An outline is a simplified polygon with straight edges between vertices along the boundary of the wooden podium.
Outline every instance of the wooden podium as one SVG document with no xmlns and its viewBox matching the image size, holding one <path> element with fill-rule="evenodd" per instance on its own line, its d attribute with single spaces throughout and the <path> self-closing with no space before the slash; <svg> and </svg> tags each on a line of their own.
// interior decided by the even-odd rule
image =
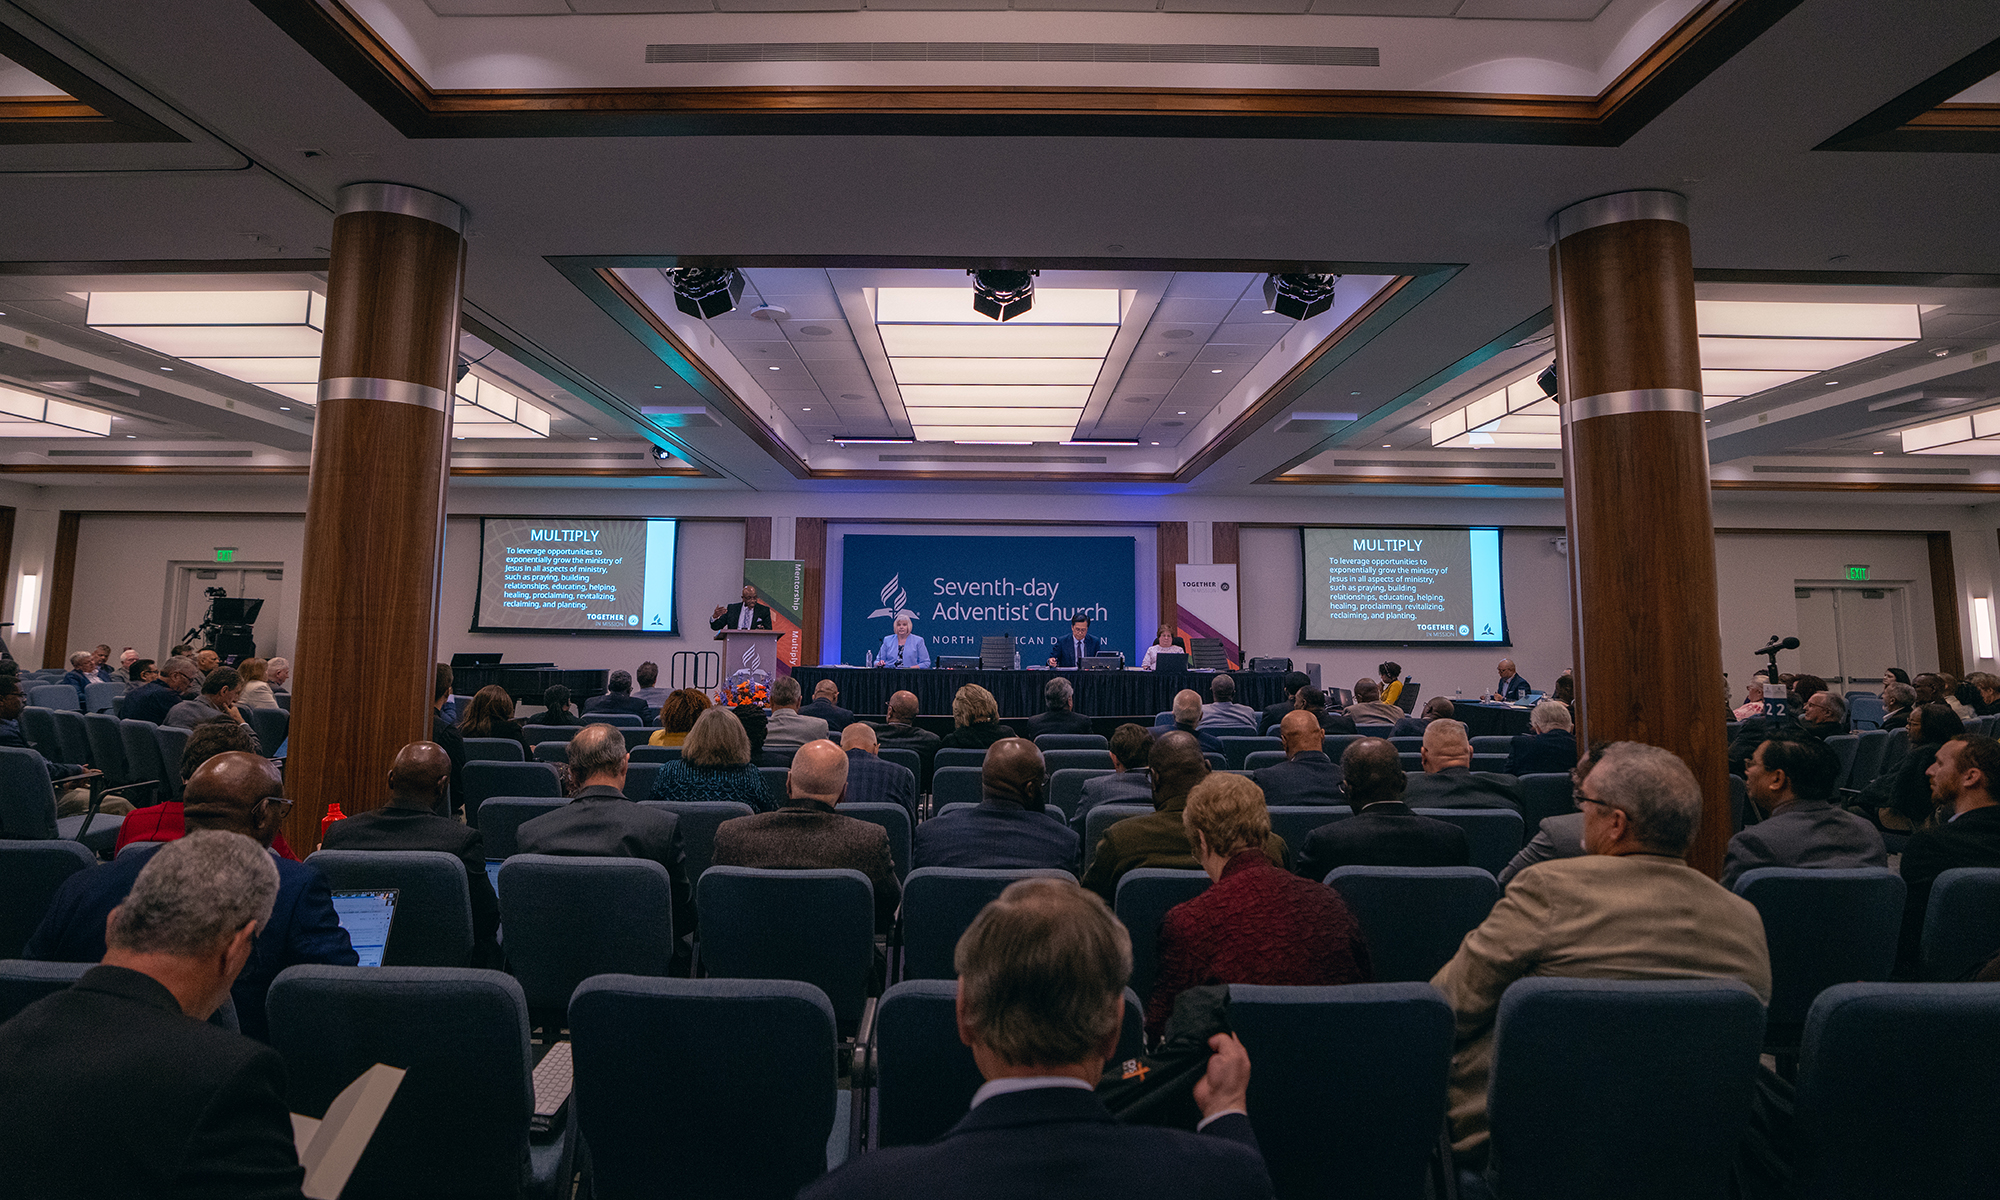
<svg viewBox="0 0 2000 1200">
<path fill-rule="evenodd" d="M 774 679 L 781 674 L 788 674 L 788 670 L 780 670 L 781 664 L 778 653 L 778 641 L 784 635 L 782 631 L 767 629 L 725 629 L 716 633 L 716 640 L 723 642 L 721 680 L 725 684 L 737 672 L 744 669 L 761 670 L 770 678 Z"/>
</svg>

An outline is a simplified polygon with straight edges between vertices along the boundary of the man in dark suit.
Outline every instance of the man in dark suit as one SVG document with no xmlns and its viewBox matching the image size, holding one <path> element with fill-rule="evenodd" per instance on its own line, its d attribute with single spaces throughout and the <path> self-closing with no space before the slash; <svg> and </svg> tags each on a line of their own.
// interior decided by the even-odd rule
<svg viewBox="0 0 2000 1200">
<path fill-rule="evenodd" d="M 272 857 L 252 840 L 234 833 L 199 830 L 148 855 L 128 891 L 111 911 L 102 961 L 72 986 L 27 1007 L 0 1028 L 0 1154 L 10 1195 L 44 1197 L 297 1198 L 303 1181 L 286 1102 L 284 1062 L 270 1047 L 208 1023 L 252 956 L 255 938 L 270 920 L 280 884 Z"/>
<path fill-rule="evenodd" d="M 1397 749 L 1384 739 L 1368 738 L 1350 744 L 1342 756 L 1343 788 L 1355 815 L 1311 830 L 1298 853 L 1298 873 L 1309 880 L 1322 881 L 1334 868 L 1350 865 L 1377 866 L 1468 866 L 1470 845 L 1464 831 L 1451 823 L 1415 814 L 1403 800 L 1406 778 Z"/>
<path fill-rule="evenodd" d="M 1261 768 L 1253 773 L 1252 779 L 1263 792 L 1268 805 L 1339 805 L 1346 802 L 1342 787 L 1342 766 L 1331 759 L 1324 750 L 1325 736 L 1312 714 L 1304 710 L 1296 709 L 1285 716 L 1279 728 L 1287 758 L 1284 762 Z"/>
<path fill-rule="evenodd" d="M 1155 812 L 1126 818 L 1111 825 L 1097 844 L 1082 884 L 1111 903 L 1115 898 L 1117 884 L 1126 872 L 1137 868 L 1200 869 L 1182 819 L 1189 791 L 1209 774 L 1209 767 L 1198 745 L 1187 731 L 1174 730 L 1157 739 L 1149 757 Z M 1271 862 L 1289 870 L 1292 865 L 1290 852 L 1282 838 L 1271 832 L 1264 841 L 1264 853 Z"/>
<path fill-rule="evenodd" d="M 1916 694 L 1911 685 L 1897 683 L 1886 686 L 1883 690 L 1881 698 L 1885 711 L 1878 727 L 1884 731 L 1907 727 L 1910 716 L 1916 705 Z"/>
<path fill-rule="evenodd" d="M 1043 734 L 1087 734 L 1093 732 L 1093 724 L 1090 718 L 1074 711 L 1074 687 L 1067 678 L 1059 676 L 1048 680 L 1044 687 L 1045 711 L 1019 723 L 1025 727 L 1024 736 L 1031 740 Z"/>
<path fill-rule="evenodd" d="M 1511 742 L 1507 773 L 1517 776 L 1539 773 L 1566 773 L 1576 765 L 1577 750 L 1569 708 L 1558 701 L 1546 699 L 1537 703 L 1530 716 L 1530 732 L 1515 736 Z"/>
<path fill-rule="evenodd" d="M 610 674 L 607 681 L 608 692 L 588 699 L 583 706 L 583 714 L 626 714 L 636 716 L 643 722 L 650 711 L 644 700 L 632 695 L 633 680 L 629 671 L 617 670 Z"/>
<path fill-rule="evenodd" d="M 839 688 L 831 679 L 822 679 L 814 688 L 812 701 L 799 708 L 800 715 L 819 718 L 826 721 L 830 734 L 838 735 L 856 719 L 853 712 L 838 705 Z"/>
<path fill-rule="evenodd" d="M 1780 739 L 1764 742 L 1753 755 L 1745 778 L 1747 797 L 1767 816 L 1734 835 L 1728 845 L 1724 869 L 1717 882 L 1732 888 L 1745 871 L 1761 867 L 1804 867 L 1830 869 L 1886 866 L 1886 851 L 1880 832 L 1870 823 L 1831 802 L 1841 767 L 1837 755 L 1823 741 Z"/>
<path fill-rule="evenodd" d="M 1503 892 L 1512 879 L 1528 866 L 1554 859 L 1579 857 L 1588 852 L 1583 844 L 1583 812 L 1573 811 L 1543 818 L 1537 831 L 1522 850 L 1515 855 L 1496 878 Z M 1591 744 L 1571 772 L 1573 798 L 1579 794 L 1582 782 L 1590 773 L 1595 761 L 1602 756 L 1611 743 L 1600 740 Z"/>
<path fill-rule="evenodd" d="M 262 1041 L 269 1037 L 264 1002 L 271 981 L 286 967 L 301 963 L 353 966 L 359 961 L 333 907 L 329 885 L 317 868 L 272 855 L 279 881 L 273 910 L 231 991 L 242 1033 Z M 187 831 L 216 830 L 244 835 L 268 849 L 291 805 L 278 796 L 283 789 L 274 763 L 248 752 L 225 752 L 207 761 L 189 778 L 184 789 L 184 818 Z M 104 959 L 107 916 L 125 899 L 150 856 L 137 854 L 68 877 L 21 957 L 46 961 L 95 962 Z"/>
<path fill-rule="evenodd" d="M 1260 735 L 1283 720 L 1284 715 L 1297 707 L 1296 698 L 1299 690 L 1310 685 L 1310 678 L 1302 672 L 1290 671 L 1282 677 L 1281 683 L 1284 699 L 1263 709 L 1258 718 L 1258 728 Z"/>
<path fill-rule="evenodd" d="M 440 746 L 426 741 L 408 744 L 398 754 L 388 774 L 390 802 L 380 809 L 356 814 L 333 824 L 323 837 L 322 849 L 380 851 L 407 850 L 440 851 L 457 856 L 465 867 L 474 933 L 474 966 L 498 966 L 497 936 L 499 905 L 486 869 L 482 838 L 479 832 L 446 815 L 451 762 Z"/>
<path fill-rule="evenodd" d="M 799 748 L 787 778 L 787 803 L 776 811 L 729 819 L 716 828 L 713 864 L 773 869 L 853 868 L 867 874 L 873 886 L 877 932 L 889 930 L 901 897 L 901 883 L 896 875 L 886 830 L 882 826 L 837 814 L 835 809 L 845 796 L 848 780 L 848 759 L 833 742 L 818 739 Z"/>
<path fill-rule="evenodd" d="M 1731 774 L 1743 775 L 1749 759 L 1763 742 L 1778 737 L 1823 739 L 1847 733 L 1847 713 L 1844 699 L 1822 688 L 1808 695 L 1798 716 L 1784 715 L 1751 718 L 1742 722 L 1728 749 Z"/>
<path fill-rule="evenodd" d="M 942 1196 L 1021 1195 L 1046 1200 L 1151 1200 L 1172 1195 L 1248 1200 L 1270 1197 L 1272 1188 L 1247 1117 L 1248 1056 L 1234 1035 L 1217 1034 L 1208 1041 L 1213 1054 L 1192 1098 L 1203 1116 L 1198 1133 L 1118 1122 L 1092 1093 L 1117 1045 L 1123 1013 L 1122 991 L 1130 972 L 1130 936 L 1102 901 L 1061 878 L 1018 880 L 980 913 L 959 943 L 958 1032 L 987 1083 L 973 1094 L 970 1113 L 940 1139 L 928 1146 L 884 1149 L 858 1158 L 801 1191 L 802 1200 L 860 1200 L 921 1193 Z"/>
<path fill-rule="evenodd" d="M 1523 803 L 1517 785 L 1509 776 L 1475 775 L 1470 769 L 1472 749 L 1464 724 L 1455 720 L 1434 720 L 1425 733 L 1421 754 L 1423 773 L 1408 778 L 1404 800 L 1413 808 L 1510 808 L 1520 812 Z"/>
<path fill-rule="evenodd" d="M 767 606 L 757 602 L 757 590 L 754 585 L 745 583 L 741 591 L 740 602 L 715 607 L 710 624 L 711 630 L 738 629 L 773 629 L 772 610 Z M 750 614 L 746 621 L 743 613 L 747 607 Z"/>
<path fill-rule="evenodd" d="M 982 768 L 982 800 L 975 808 L 942 814 L 916 828 L 913 865 L 917 867 L 1012 868 L 1054 868 L 1074 872 L 1079 861 L 1080 839 L 1076 833 L 1044 807 L 1045 761 L 1033 742 L 1018 737 L 995 742 L 987 751 Z"/>
<path fill-rule="evenodd" d="M 1409 715 L 1400 718 L 1392 728 L 1391 737 L 1421 737 L 1434 719 L 1451 719 L 1455 713 L 1454 701 L 1443 697 L 1433 697 L 1425 703 L 1421 716 Z"/>
<path fill-rule="evenodd" d="M 1178 731 L 1187 733 L 1195 738 L 1202 751 L 1220 754 L 1224 752 L 1219 739 L 1212 733 L 1197 728 L 1203 708 L 1200 694 L 1190 689 L 1184 689 L 1175 695 L 1172 706 L 1174 724 L 1153 726 L 1150 731 L 1156 743 L 1166 734 Z"/>
<path fill-rule="evenodd" d="M 1149 730 L 1134 723 L 1119 725 L 1109 740 L 1109 749 L 1113 762 L 1113 773 L 1086 779 L 1076 813 L 1071 814 L 1071 826 L 1081 834 L 1089 810 L 1102 803 L 1152 803 L 1152 785 L 1148 769 L 1149 755 L 1155 739 Z"/>
<path fill-rule="evenodd" d="M 2000 867 L 2000 776 L 2000 742 L 1980 735 L 1962 735 L 1941 746 L 1930 772 L 1932 794 L 1942 822 L 1912 832 L 1901 857 L 1900 872 L 1907 887 L 1899 954 L 1899 971 L 1913 977 L 1919 965 L 1922 929 L 1931 893 L 1939 874 L 1956 867 Z"/>
<path fill-rule="evenodd" d="M 920 708 L 918 698 L 910 691 L 897 691 L 889 699 L 885 721 L 873 727 L 881 744 L 890 747 L 911 749 L 918 753 L 920 761 L 920 788 L 928 788 L 935 755 L 941 741 L 941 736 L 914 724 Z"/>
<path fill-rule="evenodd" d="M 449 813 L 455 814 L 461 811 L 465 794 L 462 777 L 464 767 L 467 761 L 463 736 L 451 721 L 444 714 L 444 709 L 452 694 L 454 679 L 452 670 L 446 662 L 435 665 L 434 690 L 430 723 L 430 740 L 445 751 L 451 763 Z"/>
<path fill-rule="evenodd" d="M 1048 663 L 1050 667 L 1067 668 L 1079 667 L 1082 659 L 1100 653 L 1101 640 L 1088 634 L 1090 619 L 1080 615 L 1072 621 L 1069 636 L 1054 643 Z"/>
<path fill-rule="evenodd" d="M 173 707 L 188 698 L 198 676 L 193 663 L 188 658 L 176 656 L 168 659 L 161 665 L 159 677 L 127 695 L 126 700 L 120 711 L 122 718 L 144 720 L 161 725 Z"/>
<path fill-rule="evenodd" d="M 848 772 L 846 802 L 861 803 L 897 803 L 910 813 L 913 824 L 916 820 L 917 791 L 915 775 L 901 764 L 879 758 L 879 741 L 873 728 L 866 723 L 856 721 L 842 731 L 840 743 L 848 760 Z"/>
<path fill-rule="evenodd" d="M 668 871 L 676 936 L 693 929 L 693 914 L 677 815 L 640 806 L 624 795 L 630 757 L 621 731 L 600 723 L 582 728 L 568 744 L 569 769 L 578 786 L 568 804 L 520 824 L 516 832 L 518 852 L 532 854 L 645 858 L 658 863 Z"/>
</svg>

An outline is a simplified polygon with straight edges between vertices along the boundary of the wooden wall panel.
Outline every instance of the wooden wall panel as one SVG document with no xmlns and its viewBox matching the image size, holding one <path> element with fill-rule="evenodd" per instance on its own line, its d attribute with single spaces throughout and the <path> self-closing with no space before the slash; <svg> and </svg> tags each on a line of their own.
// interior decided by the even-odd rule
<svg viewBox="0 0 2000 1200">
<path fill-rule="evenodd" d="M 1939 670 L 1962 678 L 1965 672 L 1958 602 L 1958 585 L 1953 554 L 1951 534 L 1947 531 L 1927 533 Z"/>
<path fill-rule="evenodd" d="M 1156 558 L 1159 580 L 1159 622 L 1173 627 L 1177 610 L 1177 576 L 1175 568 L 1188 561 L 1189 529 L 1187 522 L 1162 522 L 1157 525 L 1156 538 Z"/>
<path fill-rule="evenodd" d="M 803 562 L 805 601 L 804 605 L 801 658 L 804 663 L 815 664 L 820 661 L 821 633 L 825 618 L 825 586 L 827 543 L 827 520 L 819 517 L 798 517 L 796 523 L 794 558 Z"/>
<path fill-rule="evenodd" d="M 48 619 L 43 625 L 43 669 L 66 667 L 67 646 L 82 512 L 62 511 L 59 518 L 52 573 L 48 590 Z"/>
<path fill-rule="evenodd" d="M 749 559 L 767 559 L 771 556 L 772 536 L 772 517 L 745 517 L 745 543 L 744 558 Z"/>
</svg>

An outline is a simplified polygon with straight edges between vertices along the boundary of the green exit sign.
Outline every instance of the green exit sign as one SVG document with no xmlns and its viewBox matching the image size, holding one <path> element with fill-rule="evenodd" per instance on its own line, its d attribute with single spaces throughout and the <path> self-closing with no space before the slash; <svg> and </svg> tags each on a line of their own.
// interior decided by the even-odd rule
<svg viewBox="0 0 2000 1200">
<path fill-rule="evenodd" d="M 1849 564 L 1847 568 L 1847 577 L 1851 580 L 1861 581 L 1869 579 L 1869 565 L 1855 565 Z"/>
<path fill-rule="evenodd" d="M 236 552 L 236 548 L 215 548 L 215 562 L 220 563 L 232 563 Z M 1865 577 L 1865 568 L 1863 575 L 1856 578 Z"/>
</svg>

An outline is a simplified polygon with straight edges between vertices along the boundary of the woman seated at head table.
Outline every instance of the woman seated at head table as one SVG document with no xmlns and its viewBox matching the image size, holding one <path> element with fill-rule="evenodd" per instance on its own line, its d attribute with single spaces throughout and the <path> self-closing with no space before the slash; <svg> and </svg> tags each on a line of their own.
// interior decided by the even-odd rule
<svg viewBox="0 0 2000 1200">
<path fill-rule="evenodd" d="M 885 636 L 876 656 L 876 667 L 927 668 L 932 666 L 931 656 L 923 638 L 912 632 L 912 621 L 907 617 L 899 617 L 895 620 L 893 633 Z"/>
<path fill-rule="evenodd" d="M 1140 669 L 1149 671 L 1157 669 L 1159 656 L 1162 651 L 1185 651 L 1176 638 L 1171 625 L 1163 624 L 1158 627 L 1155 643 L 1147 648 L 1140 665 Z M 1184 660 L 1180 665 L 1184 667 L 1188 664 Z"/>
</svg>

